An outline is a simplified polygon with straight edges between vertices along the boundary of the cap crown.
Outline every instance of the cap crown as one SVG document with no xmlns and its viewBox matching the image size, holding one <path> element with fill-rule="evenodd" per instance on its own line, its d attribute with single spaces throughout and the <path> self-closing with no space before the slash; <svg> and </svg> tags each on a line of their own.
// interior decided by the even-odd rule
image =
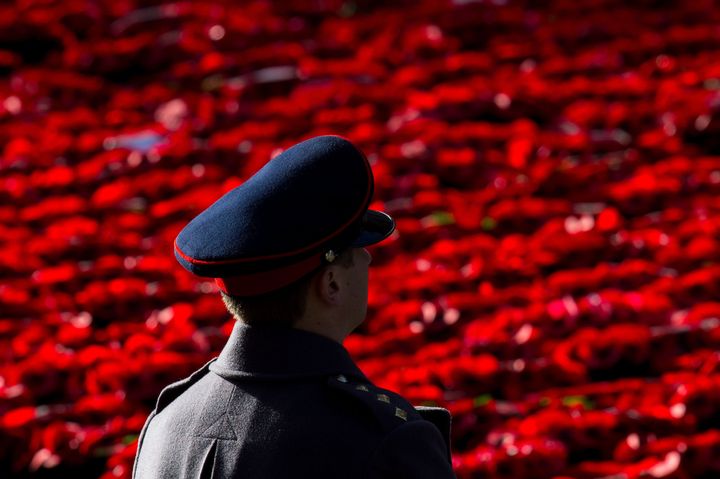
<svg viewBox="0 0 720 479">
<path fill-rule="evenodd" d="M 326 248 L 347 246 L 357 234 L 362 217 L 369 205 L 373 190 L 373 179 L 370 167 L 364 155 L 347 140 L 334 136 L 321 136 L 297 144 L 274 158 L 243 184 L 228 192 L 195 218 L 179 233 L 175 243 L 175 257 L 189 271 L 202 276 L 217 277 L 269 270 L 287 263 L 302 260 Z"/>
</svg>

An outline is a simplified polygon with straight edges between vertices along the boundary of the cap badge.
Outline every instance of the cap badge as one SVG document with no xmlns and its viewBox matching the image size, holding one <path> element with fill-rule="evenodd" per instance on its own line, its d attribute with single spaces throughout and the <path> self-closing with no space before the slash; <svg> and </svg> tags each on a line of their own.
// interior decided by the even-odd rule
<svg viewBox="0 0 720 479">
<path fill-rule="evenodd" d="M 336 253 L 332 250 L 328 250 L 325 254 L 325 258 L 327 262 L 332 263 L 337 257 Z"/>
</svg>

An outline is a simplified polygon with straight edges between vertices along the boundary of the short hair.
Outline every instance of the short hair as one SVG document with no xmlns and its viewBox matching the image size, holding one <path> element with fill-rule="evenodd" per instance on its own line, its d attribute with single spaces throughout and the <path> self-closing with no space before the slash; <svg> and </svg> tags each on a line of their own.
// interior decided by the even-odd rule
<svg viewBox="0 0 720 479">
<path fill-rule="evenodd" d="M 312 271 L 294 282 L 279 289 L 258 295 L 246 297 L 231 295 L 221 291 L 222 299 L 228 311 L 237 320 L 250 325 L 262 325 L 278 327 L 292 327 L 305 313 L 307 297 L 314 277 L 328 265 L 326 264 L 321 267 Z M 352 267 L 354 263 L 352 249 L 346 249 L 341 252 L 333 263 L 346 268 Z"/>
</svg>

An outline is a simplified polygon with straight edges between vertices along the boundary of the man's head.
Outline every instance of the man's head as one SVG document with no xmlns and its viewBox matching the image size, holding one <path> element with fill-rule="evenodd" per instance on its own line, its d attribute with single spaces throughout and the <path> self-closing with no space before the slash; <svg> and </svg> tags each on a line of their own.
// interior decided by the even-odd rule
<svg viewBox="0 0 720 479">
<path fill-rule="evenodd" d="M 332 264 L 326 264 L 295 282 L 282 288 L 260 295 L 244 297 L 220 293 L 229 312 L 238 320 L 250 325 L 278 327 L 293 327 L 323 333 L 340 341 L 364 320 L 367 308 L 368 268 L 371 258 L 366 249 L 352 248 L 342 252 Z"/>
<path fill-rule="evenodd" d="M 181 265 L 197 275 L 215 278 L 231 309 L 249 323 L 256 323 L 261 316 L 272 316 L 276 321 L 297 326 L 290 318 L 306 316 L 311 309 L 316 317 L 332 316 L 342 309 L 350 322 L 361 322 L 366 310 L 368 252 L 362 248 L 383 240 L 394 231 L 394 222 L 388 215 L 368 209 L 373 193 L 373 175 L 366 157 L 347 140 L 332 135 L 310 139 L 285 150 L 244 183 L 226 194 L 194 219 L 180 232 L 175 243 L 175 255 Z M 347 267 L 347 254 L 353 262 Z"/>
</svg>

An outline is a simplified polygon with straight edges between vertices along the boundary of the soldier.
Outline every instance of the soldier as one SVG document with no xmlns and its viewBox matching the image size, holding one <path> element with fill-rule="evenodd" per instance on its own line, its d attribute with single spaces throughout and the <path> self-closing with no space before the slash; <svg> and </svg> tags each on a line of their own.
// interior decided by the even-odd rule
<svg viewBox="0 0 720 479">
<path fill-rule="evenodd" d="M 385 239 L 394 229 L 394 221 L 384 213 L 368 209 L 373 191 L 373 176 L 365 156 L 349 142 L 339 137 L 324 136 L 307 140 L 278 155 L 246 182 L 226 194 L 185 226 L 175 241 L 175 256 L 184 268 L 198 275 L 215 278 L 226 305 L 237 321 L 223 352 L 193 375 L 164 389 L 140 436 L 133 477 L 138 479 L 161 478 L 453 478 L 449 443 L 450 415 L 441 408 L 414 408 L 399 395 L 374 386 L 356 366 L 342 344 L 345 337 L 365 319 L 370 255 L 364 247 Z"/>
</svg>

